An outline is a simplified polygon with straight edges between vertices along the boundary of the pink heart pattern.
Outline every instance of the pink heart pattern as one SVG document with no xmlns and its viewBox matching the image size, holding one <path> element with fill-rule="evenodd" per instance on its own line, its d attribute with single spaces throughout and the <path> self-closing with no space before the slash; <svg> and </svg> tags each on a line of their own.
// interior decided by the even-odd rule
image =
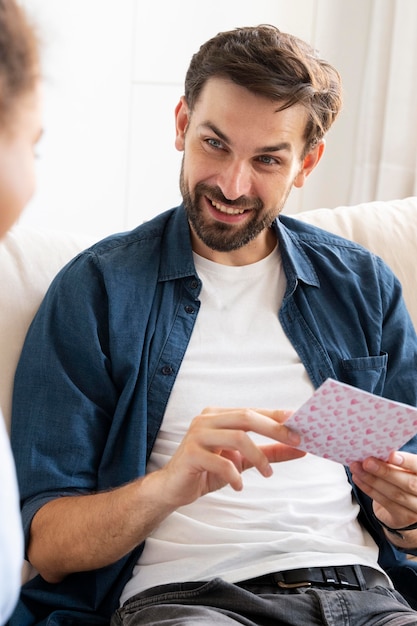
<svg viewBox="0 0 417 626">
<path fill-rule="evenodd" d="M 299 447 L 309 453 L 347 465 L 354 461 L 361 461 L 370 455 L 386 461 L 391 450 L 397 450 L 417 433 L 417 408 L 401 403 L 386 399 L 329 378 L 316 390 L 312 397 L 293 414 L 286 424 L 300 433 L 302 441 Z"/>
</svg>

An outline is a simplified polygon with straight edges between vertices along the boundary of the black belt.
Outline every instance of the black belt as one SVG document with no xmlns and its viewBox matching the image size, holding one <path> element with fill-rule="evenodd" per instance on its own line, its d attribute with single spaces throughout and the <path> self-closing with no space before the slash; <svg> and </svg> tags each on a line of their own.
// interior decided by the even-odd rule
<svg viewBox="0 0 417 626">
<path fill-rule="evenodd" d="M 236 583 L 240 587 L 251 587 L 257 585 L 270 585 L 277 586 L 284 589 L 293 589 L 303 587 L 321 586 L 338 589 L 355 590 L 364 590 L 379 586 L 389 587 L 390 586 L 386 577 L 380 572 L 370 567 L 358 565 L 350 565 L 346 566 L 318 567 L 305 568 L 276 572 L 271 573 Z"/>
</svg>

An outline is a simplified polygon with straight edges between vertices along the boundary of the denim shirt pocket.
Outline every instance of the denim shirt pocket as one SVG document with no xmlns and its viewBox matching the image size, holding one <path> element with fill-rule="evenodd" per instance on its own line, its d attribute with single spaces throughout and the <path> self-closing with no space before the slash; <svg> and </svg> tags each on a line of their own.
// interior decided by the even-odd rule
<svg viewBox="0 0 417 626">
<path fill-rule="evenodd" d="M 351 385 L 372 393 L 377 395 L 381 395 L 383 390 L 387 372 L 388 354 L 383 352 L 378 356 L 370 356 L 347 359 L 342 359 L 341 363 L 343 372 L 343 381 Z"/>
</svg>

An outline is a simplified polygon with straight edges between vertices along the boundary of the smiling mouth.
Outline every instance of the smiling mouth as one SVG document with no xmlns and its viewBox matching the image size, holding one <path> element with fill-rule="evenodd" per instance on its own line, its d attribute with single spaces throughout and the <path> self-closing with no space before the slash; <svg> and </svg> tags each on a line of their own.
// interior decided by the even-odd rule
<svg viewBox="0 0 417 626">
<path fill-rule="evenodd" d="M 246 209 L 240 209 L 229 206 L 226 206 L 222 204 L 220 204 L 211 200 L 211 202 L 212 206 L 222 213 L 229 215 L 239 215 L 244 213 Z"/>
</svg>

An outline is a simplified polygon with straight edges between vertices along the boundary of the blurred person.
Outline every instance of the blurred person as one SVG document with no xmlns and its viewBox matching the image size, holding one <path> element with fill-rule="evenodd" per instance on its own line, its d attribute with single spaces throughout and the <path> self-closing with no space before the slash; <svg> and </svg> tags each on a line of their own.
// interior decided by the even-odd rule
<svg viewBox="0 0 417 626">
<path fill-rule="evenodd" d="M 0 239 L 4 236 L 16 220 L 33 194 L 35 182 L 34 163 L 35 155 L 34 150 L 41 133 L 38 39 L 22 8 L 13 0 L 0 0 Z M 21 572 L 23 561 L 23 534 L 19 506 L 19 500 L 14 462 L 11 451 L 7 431 L 2 414 L 0 417 L 0 623 L 4 624 L 10 616 L 18 597 L 21 583 Z"/>
</svg>

